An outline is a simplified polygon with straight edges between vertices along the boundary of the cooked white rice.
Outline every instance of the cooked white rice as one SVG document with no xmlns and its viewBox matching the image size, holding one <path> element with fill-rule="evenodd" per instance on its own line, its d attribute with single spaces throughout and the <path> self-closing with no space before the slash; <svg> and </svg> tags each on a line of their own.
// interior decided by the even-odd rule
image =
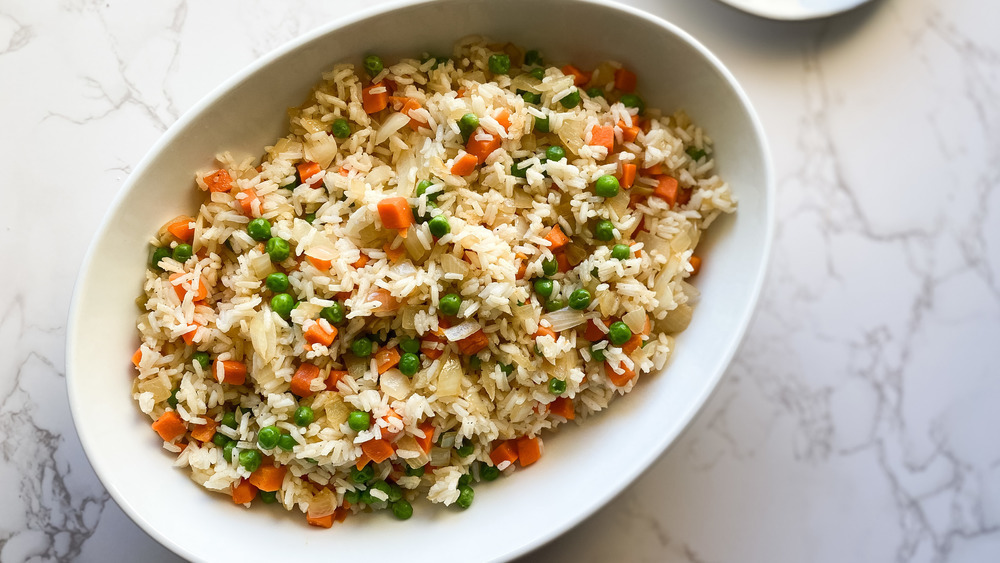
<svg viewBox="0 0 1000 563">
<path fill-rule="evenodd" d="M 275 499 L 288 510 L 298 507 L 320 523 L 364 487 L 350 477 L 367 441 L 392 438 L 394 454 L 373 467 L 375 480 L 389 480 L 402 488 L 405 500 L 425 495 L 433 502 L 456 503 L 464 473 L 479 481 L 488 465 L 510 474 L 518 464 L 490 454 L 506 440 L 527 441 L 567 421 L 549 407 L 580 421 L 634 388 L 639 375 L 664 368 L 673 349 L 673 335 L 687 326 L 698 291 L 687 282 L 700 233 L 721 213 L 736 209 L 728 185 L 713 173 L 712 141 L 683 114 L 645 110 L 636 139 L 623 137 L 637 110 L 616 102 L 615 63 L 601 64 L 581 89 L 558 68 L 547 67 L 542 81 L 530 76 L 521 49 L 471 38 L 458 42 L 449 61 L 405 59 L 377 74 L 374 95 L 395 84 L 394 96 L 420 103 L 406 115 L 390 108 L 368 115 L 362 103 L 368 76 L 353 64 L 339 64 L 326 74 L 301 107 L 290 109 L 290 133 L 267 148 L 261 158 L 219 154 L 220 169 L 232 179 L 229 190 L 210 192 L 190 223 L 193 256 L 182 263 L 167 257 L 147 271 L 137 326 L 141 337 L 133 394 L 141 410 L 154 420 L 177 417 L 187 431 L 163 444 L 199 485 L 228 494 L 252 473 L 237 460 L 225 460 L 220 445 L 190 437 L 200 425 L 216 426 L 219 444 L 235 440 L 235 451 L 263 450 L 264 464 L 288 467 Z M 557 223 L 571 240 L 560 252 L 571 269 L 551 276 L 559 299 L 585 287 L 594 298 L 584 311 L 566 308 L 550 313 L 532 285 L 554 255 L 545 237 Z M 351 341 L 372 334 L 379 349 L 396 349 L 403 337 L 425 338 L 419 371 L 408 378 L 395 367 L 379 375 L 375 359 L 352 355 Z M 436 239 L 424 220 L 401 232 L 383 227 L 377 205 L 386 197 L 405 197 L 417 216 L 445 215 L 451 232 Z M 463 177 L 450 171 L 466 148 L 458 122 L 468 112 L 480 117 L 473 141 L 498 136 L 503 142 L 472 174 Z M 304 334 L 338 298 L 347 314 L 332 345 L 308 345 Z M 291 256 L 277 265 L 246 227 L 256 216 L 270 221 L 271 235 L 290 242 Z M 272 311 L 265 276 L 284 271 L 298 304 L 287 319 Z M 639 168 L 634 186 L 608 199 L 595 195 L 594 182 L 603 175 L 620 175 L 619 161 Z M 605 340 L 606 322 L 620 319 L 639 336 L 649 318 L 652 330 L 631 354 Z M 245 385 L 218 382 L 215 364 L 206 369 L 190 358 L 195 351 L 207 352 L 213 361 L 237 361 L 248 368 Z M 295 439 L 293 450 L 259 448 L 258 430 L 272 425 Z M 303 362 L 320 368 L 305 397 L 293 395 L 289 383 Z M 675 179 L 681 189 L 674 207 L 653 194 L 657 172 Z M 597 126 L 614 126 L 614 153 L 588 144 Z M 487 344 L 472 361 L 455 342 L 480 331 Z M 460 314 L 444 322 L 438 303 L 447 292 L 462 296 Z M 297 179 L 296 164 L 316 162 L 320 171 L 292 191 L 281 187 Z M 367 504 L 355 502 L 349 512 L 390 505 L 383 490 L 370 489 Z M 373 427 L 357 432 L 346 421 L 355 409 L 370 413 Z M 494 75 L 487 60 L 495 53 L 508 54 L 512 72 Z M 594 225 L 603 218 L 613 224 L 614 241 L 595 241 Z M 294 411 L 301 405 L 312 407 L 315 420 L 303 428 L 294 424 Z M 164 227 L 151 242 L 156 247 L 174 248 L 181 242 Z M 433 424 L 433 447 L 426 452 L 417 443 L 428 420 Z M 333 137 L 331 127 L 341 117 L 350 123 L 350 137 Z M 564 146 L 568 159 L 545 161 L 546 146 Z M 559 404 L 548 386 L 551 378 L 566 382 Z M 614 243 L 631 247 L 626 259 L 610 258 Z M 198 189 L 207 190 L 214 170 L 197 173 Z M 579 92 L 582 102 L 568 110 L 558 100 Z M 329 373 L 346 370 L 333 391 L 326 388 Z M 235 428 L 215 424 L 238 407 Z M 195 282 L 202 279 L 208 297 L 196 302 Z M 528 167 L 523 178 L 511 174 L 515 160 Z M 550 133 L 536 132 L 536 120 L 548 118 Z M 406 475 L 403 468 L 432 467 L 421 476 Z M 540 95 L 540 103 L 528 104 L 517 91 Z M 609 366 L 623 366 L 638 375 L 627 379 Z M 418 182 L 429 178 L 433 186 L 417 197 Z M 602 336 L 593 343 L 583 338 L 588 327 Z M 472 455 L 458 456 L 457 447 L 472 443 Z M 583 91 L 597 87 L 604 96 L 591 98 Z M 318 328 L 328 333 L 332 325 L 320 319 Z M 607 361 L 594 359 L 591 344 Z M 435 210 L 427 197 L 438 194 Z"/>
</svg>

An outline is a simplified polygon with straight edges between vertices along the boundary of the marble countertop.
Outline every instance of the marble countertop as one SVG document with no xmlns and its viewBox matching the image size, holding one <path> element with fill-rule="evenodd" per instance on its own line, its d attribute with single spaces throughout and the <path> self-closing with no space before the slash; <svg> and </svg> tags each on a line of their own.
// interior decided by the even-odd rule
<svg viewBox="0 0 1000 563">
<path fill-rule="evenodd" d="M 1000 561 L 1000 377 L 1000 127 L 1000 3 L 983 0 L 878 0 L 853 12 L 821 22 L 781 23 L 754 18 L 709 0 L 634 0 L 632 4 L 676 22 L 716 52 L 748 90 L 768 130 L 777 172 L 779 221 L 770 271 L 755 320 L 721 387 L 688 431 L 644 476 L 596 515 L 524 561 L 690 561 L 695 562 Z M 261 55 L 317 25 L 371 2 L 348 0 L 329 2 L 244 0 L 223 2 L 72 0 L 0 1 L 0 112 L 3 179 L 2 255 L 8 270 L 0 278 L 0 510 L 0 561 L 177 561 L 175 557 L 141 532 L 114 504 L 89 467 L 72 426 L 64 385 L 65 322 L 74 278 L 98 222 L 135 163 L 178 116 L 216 85 Z"/>
</svg>

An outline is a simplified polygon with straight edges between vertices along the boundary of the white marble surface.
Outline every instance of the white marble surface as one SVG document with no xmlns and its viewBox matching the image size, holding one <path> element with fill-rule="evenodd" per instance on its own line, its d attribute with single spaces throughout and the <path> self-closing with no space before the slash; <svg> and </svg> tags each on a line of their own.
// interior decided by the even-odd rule
<svg viewBox="0 0 1000 563">
<path fill-rule="evenodd" d="M 699 562 L 1000 561 L 1000 377 L 1000 124 L 1000 3 L 990 0 L 880 0 L 832 20 L 789 24 L 760 20 L 707 0 L 635 0 L 633 4 L 673 20 L 711 47 L 743 82 L 761 114 L 772 143 L 779 182 L 779 223 L 768 283 L 748 338 L 714 398 L 681 440 L 630 489 L 580 526 L 524 560 L 528 561 L 694 561 Z M 136 2 L 77 0 L 0 0 L 0 156 L 4 202 L 0 248 L 5 269 L 0 282 L 0 561 L 176 561 L 175 557 L 146 536 L 116 507 L 89 468 L 72 427 L 64 387 L 64 330 L 73 281 L 93 231 L 130 170 L 167 126 L 209 90 L 258 56 L 307 30 L 364 4 L 361 0 L 317 1 Z"/>
</svg>

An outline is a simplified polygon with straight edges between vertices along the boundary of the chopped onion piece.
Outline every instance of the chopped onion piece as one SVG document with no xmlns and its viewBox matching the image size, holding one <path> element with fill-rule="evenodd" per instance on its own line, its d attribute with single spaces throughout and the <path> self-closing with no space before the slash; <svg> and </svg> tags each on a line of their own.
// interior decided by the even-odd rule
<svg viewBox="0 0 1000 563">
<path fill-rule="evenodd" d="M 657 323 L 659 328 L 663 333 L 671 334 L 683 331 L 688 327 L 692 318 L 692 308 L 686 304 L 680 304 L 674 309 L 668 312 L 665 318 Z"/>
<path fill-rule="evenodd" d="M 563 309 L 543 315 L 542 319 L 547 320 L 550 324 L 553 331 L 561 332 L 583 324 L 585 320 L 583 311 L 579 311 L 568 307 Z"/>
<path fill-rule="evenodd" d="M 379 130 L 375 140 L 376 144 L 380 144 L 386 140 L 392 135 L 409 123 L 410 117 L 401 113 L 394 113 L 388 117 Z"/>
<path fill-rule="evenodd" d="M 444 334 L 449 341 L 454 342 L 465 339 L 475 333 L 480 329 L 480 324 L 475 321 L 469 320 L 455 326 L 445 329 Z"/>
<path fill-rule="evenodd" d="M 437 395 L 443 397 L 457 396 L 461 391 L 461 385 L 464 374 L 462 370 L 461 365 L 457 359 L 453 357 L 449 357 L 442 367 L 437 379 Z"/>
<path fill-rule="evenodd" d="M 632 330 L 633 334 L 640 334 L 645 326 L 646 318 L 646 314 L 644 310 L 640 308 L 637 308 L 624 315 L 621 320 Z"/>
<path fill-rule="evenodd" d="M 411 389 L 410 380 L 397 369 L 389 369 L 380 376 L 380 386 L 383 393 L 393 399 L 402 400 L 409 396 Z"/>
<path fill-rule="evenodd" d="M 327 516 L 334 513 L 337 506 L 336 496 L 334 492 L 328 488 L 324 487 L 315 495 L 309 503 L 307 513 L 310 518 L 318 518 Z"/>
<path fill-rule="evenodd" d="M 359 380 L 363 378 L 369 366 L 368 360 L 351 355 L 348 355 L 346 361 L 348 371 L 352 378 L 356 380 Z"/>
</svg>

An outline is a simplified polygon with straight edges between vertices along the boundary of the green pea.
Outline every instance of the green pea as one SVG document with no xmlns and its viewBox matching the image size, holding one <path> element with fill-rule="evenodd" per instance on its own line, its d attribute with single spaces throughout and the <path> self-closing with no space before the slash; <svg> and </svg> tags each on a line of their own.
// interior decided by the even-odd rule
<svg viewBox="0 0 1000 563">
<path fill-rule="evenodd" d="M 297 174 L 297 172 L 290 183 L 281 186 L 282 189 L 286 189 L 292 191 L 301 184 Z"/>
<path fill-rule="evenodd" d="M 530 165 L 525 164 L 522 168 L 520 161 L 514 162 L 511 166 L 510 172 L 512 176 L 520 178 L 526 178 L 527 174 L 527 171 L 530 167 Z"/>
<path fill-rule="evenodd" d="M 488 482 L 496 480 L 500 474 L 500 470 L 494 466 L 490 465 L 483 465 L 480 469 L 480 476 L 482 480 Z"/>
<path fill-rule="evenodd" d="M 543 271 L 544 275 L 549 276 L 555 275 L 558 271 L 558 262 L 554 259 L 548 259 L 543 261 L 542 266 Z"/>
<path fill-rule="evenodd" d="M 365 465 L 363 469 L 359 470 L 353 464 L 350 470 L 350 476 L 352 481 L 357 484 L 362 484 L 367 482 L 373 478 L 374 474 L 374 469 L 371 463 Z"/>
<path fill-rule="evenodd" d="M 419 196 L 424 195 L 429 188 L 434 185 L 434 182 L 425 179 L 420 181 L 417 185 L 416 194 L 419 198 Z M 436 191 L 426 195 L 426 199 L 429 201 L 436 201 L 442 193 L 441 191 Z"/>
<path fill-rule="evenodd" d="M 295 438 L 289 434 L 282 434 L 278 439 L 277 446 L 283 450 L 288 451 L 292 451 L 297 444 Z"/>
<path fill-rule="evenodd" d="M 693 146 L 686 148 L 686 152 L 690 157 L 690 158 L 696 162 L 700 161 L 701 159 L 705 157 L 707 153 L 703 150 Z"/>
<path fill-rule="evenodd" d="M 534 129 L 539 132 L 544 133 L 550 132 L 550 125 L 548 117 L 538 118 L 540 117 L 535 117 L 534 122 Z"/>
<path fill-rule="evenodd" d="M 401 487 L 395 483 L 389 482 L 388 502 L 393 503 L 398 501 L 402 499 L 403 495 Z"/>
<path fill-rule="evenodd" d="M 624 260 L 629 258 L 630 252 L 630 246 L 623 244 L 616 244 L 612 249 L 611 254 L 611 258 L 619 260 Z"/>
<path fill-rule="evenodd" d="M 352 352 L 357 356 L 362 358 L 369 357 L 372 353 L 372 349 L 373 345 L 372 340 L 366 337 L 359 337 L 352 342 L 351 347 Z"/>
<path fill-rule="evenodd" d="M 574 91 L 560 99 L 560 103 L 563 107 L 567 109 L 571 109 L 577 106 L 581 102 L 581 97 L 578 90 L 574 90 Z"/>
<path fill-rule="evenodd" d="M 531 76 L 539 80 L 543 80 L 545 76 L 545 69 L 541 67 L 537 67 L 532 69 L 529 73 Z"/>
<path fill-rule="evenodd" d="M 421 466 L 414 468 L 407 465 L 404 471 L 407 476 L 411 476 L 422 477 L 425 472 L 425 466 Z"/>
<path fill-rule="evenodd" d="M 360 496 L 360 502 L 364 504 L 370 505 L 375 504 L 376 500 L 371 494 L 369 490 L 362 490 Z"/>
<path fill-rule="evenodd" d="M 246 229 L 248 234 L 255 240 L 260 242 L 267 241 L 271 235 L 271 224 L 266 218 L 255 218 L 249 222 Z"/>
<path fill-rule="evenodd" d="M 547 311 L 552 312 L 560 310 L 566 307 L 567 303 L 565 299 L 559 298 L 555 298 L 547 301 L 545 306 Z"/>
<path fill-rule="evenodd" d="M 408 377 L 411 377 L 416 374 L 420 367 L 420 359 L 415 353 L 406 352 L 401 357 L 398 366 L 399 371 Z"/>
<path fill-rule="evenodd" d="M 171 393 L 167 400 L 167 403 L 170 408 L 176 409 L 178 402 L 177 396 L 178 389 L 174 389 Z"/>
<path fill-rule="evenodd" d="M 172 254 L 170 249 L 163 247 L 158 247 L 153 252 L 150 262 L 151 268 L 155 271 L 161 272 L 164 270 L 159 265 L 160 261 L 165 258 L 172 257 Z"/>
<path fill-rule="evenodd" d="M 499 366 L 501 370 L 505 375 L 506 376 L 510 376 L 513 372 L 515 367 L 511 364 L 499 364 Z"/>
<path fill-rule="evenodd" d="M 464 138 L 467 140 L 471 135 L 479 126 L 479 118 L 473 113 L 467 113 L 462 116 L 458 122 L 459 128 Z"/>
<path fill-rule="evenodd" d="M 599 196 L 606 198 L 611 198 L 617 196 L 620 189 L 620 185 L 618 179 L 612 175 L 601 175 L 596 181 L 594 187 L 595 193 Z"/>
<path fill-rule="evenodd" d="M 592 297 L 589 291 L 583 288 L 580 288 L 573 291 L 570 295 L 568 302 L 570 307 L 575 310 L 584 310 L 591 304 Z"/>
<path fill-rule="evenodd" d="M 192 364 L 196 363 L 200 365 L 203 370 L 207 370 L 211 364 L 211 360 L 210 356 L 207 352 L 201 351 L 197 351 L 191 354 Z"/>
<path fill-rule="evenodd" d="M 625 94 L 620 97 L 620 102 L 627 107 L 638 109 L 638 115 L 643 115 L 645 108 L 645 103 L 640 97 L 634 94 Z"/>
<path fill-rule="evenodd" d="M 596 267 L 593 267 L 590 273 L 592 278 L 599 278 L 599 268 L 595 266 Z"/>
<path fill-rule="evenodd" d="M 268 275 L 265 279 L 265 286 L 274 293 L 281 293 L 287 291 L 290 285 L 286 274 L 279 272 L 275 272 Z"/>
<path fill-rule="evenodd" d="M 476 355 L 472 355 L 474 356 L 470 356 L 468 363 L 470 370 L 475 371 L 480 371 L 482 364 L 482 360 Z"/>
<path fill-rule="evenodd" d="M 597 98 L 599 97 L 604 98 L 604 90 L 598 87 L 593 87 L 586 90 L 586 94 L 591 98 Z"/>
<path fill-rule="evenodd" d="M 371 422 L 369 413 L 364 411 L 355 410 L 349 414 L 348 421 L 349 426 L 352 430 L 360 432 L 366 430 L 370 427 Z"/>
<path fill-rule="evenodd" d="M 628 325 L 621 321 L 616 321 L 610 325 L 608 335 L 608 337 L 611 343 L 616 346 L 621 346 L 630 340 L 632 336 L 632 332 Z"/>
<path fill-rule="evenodd" d="M 443 215 L 436 215 L 429 222 L 429 228 L 432 235 L 436 238 L 440 238 L 451 232 L 450 224 L 447 218 Z"/>
<path fill-rule="evenodd" d="M 537 65 L 543 64 L 543 58 L 538 50 L 533 49 L 527 51 L 524 56 L 524 64 L 528 66 Z"/>
<path fill-rule="evenodd" d="M 466 442 L 456 450 L 459 456 L 463 458 L 467 457 L 473 454 L 475 447 L 471 442 Z"/>
<path fill-rule="evenodd" d="M 263 428 L 258 432 L 257 439 L 258 446 L 265 450 L 269 450 L 275 448 L 281 435 L 280 429 L 275 426 L 268 426 Z"/>
<path fill-rule="evenodd" d="M 224 447 L 232 441 L 229 437 L 224 434 L 220 432 L 216 432 L 213 436 L 212 442 L 217 446 L 225 448 Z"/>
<path fill-rule="evenodd" d="M 461 475 L 458 481 L 458 486 L 466 486 L 471 484 L 472 480 L 472 475 L 468 473 L 464 473 L 466 474 Z"/>
<path fill-rule="evenodd" d="M 345 138 L 349 137 L 351 133 L 351 129 L 349 123 L 346 119 L 340 118 L 334 121 L 332 125 L 332 132 L 335 137 L 340 138 Z"/>
<path fill-rule="evenodd" d="M 334 302 L 331 306 L 325 307 L 320 311 L 320 317 L 332 324 L 339 324 L 344 320 L 345 316 L 344 306 L 339 302 Z"/>
<path fill-rule="evenodd" d="M 362 62 L 365 69 L 371 77 L 374 77 L 384 70 L 384 64 L 382 58 L 376 55 L 367 55 Z"/>
<path fill-rule="evenodd" d="M 309 425 L 313 422 L 315 417 L 313 409 L 308 406 L 299 406 L 294 412 L 293 417 L 295 424 L 300 427 L 305 427 Z"/>
<path fill-rule="evenodd" d="M 460 494 L 456 503 L 460 508 L 465 509 L 470 507 L 474 499 L 475 494 L 471 486 L 465 485 L 458 488 Z"/>
<path fill-rule="evenodd" d="M 546 156 L 547 160 L 552 161 L 559 161 L 565 158 L 566 156 L 565 150 L 560 146 L 554 145 L 547 148 L 546 152 Z"/>
<path fill-rule="evenodd" d="M 597 223 L 594 229 L 594 235 L 597 240 L 604 241 L 609 241 L 614 239 L 614 224 L 609 220 L 604 219 Z"/>
<path fill-rule="evenodd" d="M 269 255 L 272 262 L 280 263 L 287 259 L 290 254 L 290 248 L 289 244 L 286 240 L 276 237 L 271 237 L 266 244 L 266 251 Z"/>
<path fill-rule="evenodd" d="M 270 304 L 273 311 L 283 318 L 287 320 L 290 316 L 291 311 L 295 308 L 296 302 L 292 296 L 286 293 L 278 293 L 271 298 Z"/>
<path fill-rule="evenodd" d="M 259 451 L 250 449 L 252 450 L 244 450 L 239 453 L 239 464 L 248 471 L 253 472 L 259 468 L 262 462 L 262 457 Z"/>
<path fill-rule="evenodd" d="M 426 210 L 424 215 L 419 215 L 416 207 L 410 207 L 415 221 L 419 223 L 423 223 L 432 218 L 431 211 L 438 208 L 437 204 L 434 201 L 428 200 L 425 207 Z"/>
<path fill-rule="evenodd" d="M 344 494 L 344 500 L 351 504 L 358 504 L 361 496 L 361 492 L 357 490 L 347 490 Z"/>
<path fill-rule="evenodd" d="M 505 74 L 509 72 L 511 64 L 510 61 L 510 57 L 506 54 L 494 54 L 489 57 L 488 62 L 489 70 L 494 74 Z"/>
<path fill-rule="evenodd" d="M 541 297 L 546 299 L 551 296 L 555 286 L 551 280 L 544 278 L 535 279 L 534 286 L 535 292 Z"/>
<path fill-rule="evenodd" d="M 369 491 L 373 490 L 377 490 L 383 493 L 388 497 L 391 493 L 391 487 L 387 482 L 383 480 L 384 481 L 378 481 L 374 483 L 370 486 Z"/>
<path fill-rule="evenodd" d="M 420 350 L 420 341 L 416 339 L 408 337 L 402 337 L 399 342 L 399 346 L 404 352 L 414 354 L 418 354 Z"/>
<path fill-rule="evenodd" d="M 304 215 L 303 216 L 303 220 L 310 224 L 313 224 L 316 218 L 316 214 L 314 213 L 308 213 Z"/>
<path fill-rule="evenodd" d="M 400 520 L 407 520 L 412 516 L 413 512 L 412 505 L 404 498 L 392 503 L 392 512 L 395 517 Z"/>
<path fill-rule="evenodd" d="M 226 444 L 223 448 L 223 458 L 228 462 L 233 462 L 233 457 L 234 451 L 237 445 L 237 441 L 233 440 Z"/>
<path fill-rule="evenodd" d="M 548 381 L 548 391 L 552 394 L 557 396 L 563 394 L 566 390 L 567 386 L 566 381 L 553 377 Z"/>
<path fill-rule="evenodd" d="M 601 362 L 605 361 L 604 349 L 598 348 L 591 346 L 590 351 L 591 356 L 596 360 Z"/>
<path fill-rule="evenodd" d="M 537 104 L 541 102 L 541 96 L 540 94 L 527 91 L 523 90 L 518 90 L 517 93 L 519 95 L 523 98 L 526 103 L 533 104 Z"/>
<path fill-rule="evenodd" d="M 173 250 L 172 254 L 172 258 L 177 261 L 183 264 L 184 263 L 193 256 L 193 250 L 191 245 L 187 244 L 178 244 Z"/>
<path fill-rule="evenodd" d="M 237 418 L 235 413 L 231 411 L 224 413 L 221 424 L 230 428 L 236 429 L 238 426 Z"/>
<path fill-rule="evenodd" d="M 431 66 L 430 70 L 434 70 L 438 69 L 440 65 L 445 64 L 450 60 L 446 57 L 427 57 L 421 60 L 422 64 L 427 62 L 433 59 L 435 63 Z"/>
<path fill-rule="evenodd" d="M 449 293 L 440 298 L 439 307 L 442 313 L 448 316 L 456 316 L 459 312 L 462 302 L 462 297 L 454 293 Z"/>
<path fill-rule="evenodd" d="M 266 504 L 273 504 L 277 502 L 277 491 L 259 491 L 259 495 L 262 502 Z"/>
</svg>

